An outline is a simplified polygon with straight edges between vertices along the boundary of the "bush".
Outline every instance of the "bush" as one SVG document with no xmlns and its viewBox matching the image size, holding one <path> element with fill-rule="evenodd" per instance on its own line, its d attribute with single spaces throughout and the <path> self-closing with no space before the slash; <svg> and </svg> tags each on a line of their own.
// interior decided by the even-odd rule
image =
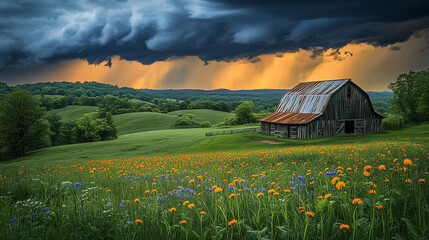
<svg viewBox="0 0 429 240">
<path fill-rule="evenodd" d="M 208 121 L 204 121 L 200 123 L 202 124 L 199 126 L 203 128 L 207 128 L 211 127 L 211 123 Z"/>
<path fill-rule="evenodd" d="M 176 119 L 174 123 L 173 122 L 173 126 L 183 126 L 196 125 L 200 126 L 201 123 L 195 119 L 195 115 L 191 114 L 180 114 Z"/>
<path fill-rule="evenodd" d="M 405 121 L 403 117 L 399 115 L 395 114 L 389 114 L 382 122 L 382 128 L 385 130 L 390 130 L 399 129 L 405 126 Z"/>
<path fill-rule="evenodd" d="M 226 117 L 223 122 L 220 122 L 214 125 L 216 127 L 232 126 L 237 125 L 239 124 L 236 117 Z"/>
</svg>

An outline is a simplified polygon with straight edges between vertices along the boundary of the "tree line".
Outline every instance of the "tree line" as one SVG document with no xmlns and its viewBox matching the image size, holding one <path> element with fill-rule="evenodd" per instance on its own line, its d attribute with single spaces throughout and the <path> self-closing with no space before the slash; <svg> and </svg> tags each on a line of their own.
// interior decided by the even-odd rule
<svg viewBox="0 0 429 240">
<path fill-rule="evenodd" d="M 4 95 L 17 90 L 26 90 L 38 97 L 43 107 L 48 110 L 61 108 L 72 105 L 95 106 L 106 109 L 113 114 L 119 114 L 133 112 L 158 112 L 165 113 L 179 110 L 196 109 L 209 109 L 227 112 L 231 112 L 244 101 L 252 101 L 254 104 L 254 111 L 258 113 L 269 113 L 274 111 L 280 99 L 287 90 L 278 89 L 243 90 L 233 91 L 225 89 L 209 90 L 195 90 L 191 89 L 175 90 L 155 90 L 145 89 L 141 90 L 93 82 L 77 82 L 73 83 L 69 82 L 52 82 L 18 85 L 12 87 L 0 82 L 0 99 Z M 390 113 L 390 102 L 393 96 L 392 92 L 368 92 L 372 102 L 376 111 L 384 115 Z"/>
<path fill-rule="evenodd" d="M 421 71 L 410 71 L 407 73 L 403 73 L 398 76 L 395 82 L 394 82 L 389 85 L 389 89 L 393 91 L 394 95 L 392 102 L 392 111 L 383 122 L 383 127 L 386 129 L 393 129 L 402 127 L 405 125 L 414 124 L 418 124 L 429 121 L 429 69 Z"/>
<path fill-rule="evenodd" d="M 113 124 L 112 114 L 104 109 L 97 112 L 85 114 L 80 118 L 72 121 L 64 122 L 61 121 L 61 116 L 53 113 L 47 113 L 45 108 L 41 106 L 41 102 L 27 91 L 23 90 L 19 90 L 5 96 L 0 103 L 0 160 L 24 156 L 30 151 L 50 146 L 83 142 L 92 142 L 112 139 L 117 138 L 116 130 Z"/>
</svg>

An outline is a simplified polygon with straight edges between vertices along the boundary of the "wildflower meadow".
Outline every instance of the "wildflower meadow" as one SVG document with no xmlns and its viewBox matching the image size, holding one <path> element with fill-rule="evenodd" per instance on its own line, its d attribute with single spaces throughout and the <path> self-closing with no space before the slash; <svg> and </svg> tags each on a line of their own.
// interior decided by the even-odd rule
<svg viewBox="0 0 429 240">
<path fill-rule="evenodd" d="M 221 239 L 428 239 L 429 231 L 428 142 L 426 137 L 416 142 L 411 138 L 404 141 L 378 141 L 367 143 L 300 146 L 257 150 L 167 155 L 85 161 L 39 167 L 20 166 L 0 169 L 0 239 Z"/>
</svg>

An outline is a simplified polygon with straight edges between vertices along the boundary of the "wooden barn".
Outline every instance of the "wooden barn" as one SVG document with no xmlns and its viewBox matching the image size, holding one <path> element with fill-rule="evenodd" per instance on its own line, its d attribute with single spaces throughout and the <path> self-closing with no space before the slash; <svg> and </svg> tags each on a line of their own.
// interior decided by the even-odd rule
<svg viewBox="0 0 429 240">
<path fill-rule="evenodd" d="M 339 80 L 333 80 L 309 82 L 304 82 L 300 83 L 284 95 L 273 113 L 258 119 L 261 123 L 261 131 L 265 133 L 274 135 L 278 137 L 287 137 L 292 139 L 299 138 L 313 138 L 327 136 L 351 134 L 362 134 L 366 133 L 377 132 L 382 129 L 382 122 L 383 116 L 375 112 L 367 93 L 349 79 L 343 79 Z"/>
</svg>

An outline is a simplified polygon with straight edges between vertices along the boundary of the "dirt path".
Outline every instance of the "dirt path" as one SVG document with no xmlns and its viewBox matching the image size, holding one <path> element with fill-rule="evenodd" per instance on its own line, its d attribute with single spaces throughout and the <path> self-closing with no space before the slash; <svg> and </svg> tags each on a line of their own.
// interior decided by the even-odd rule
<svg viewBox="0 0 429 240">
<path fill-rule="evenodd" d="M 283 144 L 283 142 L 278 142 L 266 140 L 264 141 L 260 141 L 261 143 L 274 144 Z"/>
</svg>

